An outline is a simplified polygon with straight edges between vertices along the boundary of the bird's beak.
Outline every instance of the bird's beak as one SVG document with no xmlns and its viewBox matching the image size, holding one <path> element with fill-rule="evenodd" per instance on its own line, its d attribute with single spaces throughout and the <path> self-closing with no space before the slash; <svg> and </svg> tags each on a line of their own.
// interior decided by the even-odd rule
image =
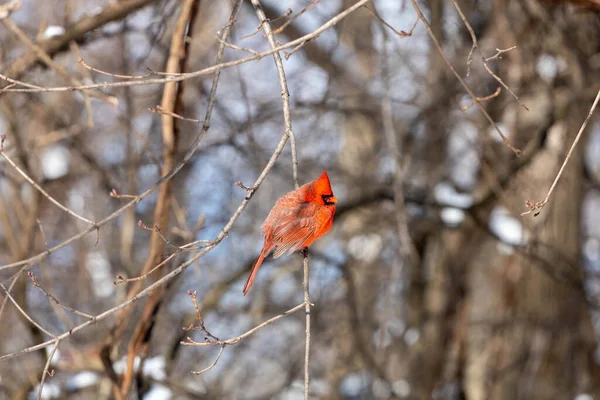
<svg viewBox="0 0 600 400">
<path fill-rule="evenodd" d="M 337 203 L 338 200 L 337 199 L 335 196 L 333 196 L 329 198 L 328 201 L 333 203 Z"/>
</svg>

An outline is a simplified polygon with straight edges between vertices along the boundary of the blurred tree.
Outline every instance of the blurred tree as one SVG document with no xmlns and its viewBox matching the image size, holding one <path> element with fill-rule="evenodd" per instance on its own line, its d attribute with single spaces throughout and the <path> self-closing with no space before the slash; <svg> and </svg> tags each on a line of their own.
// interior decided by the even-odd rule
<svg viewBox="0 0 600 400">
<path fill-rule="evenodd" d="M 357 1 L 261 1 L 278 46 L 311 35 L 280 51 L 288 87 L 301 184 L 328 170 L 339 203 L 333 231 L 311 247 L 311 399 L 590 399 L 600 397 L 597 353 L 600 255 L 600 126 L 594 116 L 544 207 L 522 216 L 526 203 L 544 199 L 599 91 L 600 19 L 598 1 L 409 1 L 373 0 L 347 14 Z M 51 1 L 0 4 L 0 134 L 5 136 L 0 162 L 0 399 L 36 398 L 44 376 L 42 398 L 155 399 L 304 399 L 305 314 L 294 312 L 231 342 L 226 342 L 287 311 L 303 309 L 301 257 L 267 258 L 247 299 L 240 292 L 261 244 L 259 227 L 277 198 L 294 187 L 291 145 L 280 146 L 286 137 L 279 75 L 271 54 L 267 33 L 250 1 L 206 2 L 193 0 Z M 522 152 L 518 158 L 498 134 L 499 129 Z M 219 70 L 203 70 L 221 62 L 234 62 Z M 248 186 L 267 171 L 257 190 Z M 157 71 L 181 77 L 175 82 Z M 472 99 L 460 80 L 479 98 Z"/>
</svg>

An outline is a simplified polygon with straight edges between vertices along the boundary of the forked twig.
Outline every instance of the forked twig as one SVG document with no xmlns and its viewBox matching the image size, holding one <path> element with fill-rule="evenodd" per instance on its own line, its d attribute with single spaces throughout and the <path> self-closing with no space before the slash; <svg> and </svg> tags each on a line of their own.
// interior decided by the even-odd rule
<svg viewBox="0 0 600 400">
<path fill-rule="evenodd" d="M 377 19 L 384 25 L 390 29 L 397 35 L 402 38 L 406 37 L 411 36 L 419 21 L 419 18 L 416 19 L 415 22 L 411 28 L 408 32 L 402 31 L 404 30 L 398 31 L 394 28 L 394 27 L 379 16 L 377 12 L 373 10 L 370 7 L 366 6 L 364 7 Z"/>
<path fill-rule="evenodd" d="M 460 17 L 470 34 L 472 41 L 472 46 L 467 59 L 467 76 L 469 76 L 473 53 L 476 48 L 480 56 L 484 67 L 489 74 L 508 91 L 523 108 L 529 111 L 529 108 L 522 103 L 519 98 L 503 81 L 500 77 L 493 72 L 487 63 L 488 60 L 498 58 L 500 54 L 516 48 L 515 46 L 505 50 L 501 50 L 497 49 L 498 53 L 488 59 L 484 56 L 479 44 L 475 33 L 458 4 L 456 0 L 451 0 Z"/>
<path fill-rule="evenodd" d="M 275 322 L 304 308 L 306 304 L 302 303 L 276 316 L 269 319 L 238 336 L 226 340 L 212 341 L 198 342 L 188 337 L 187 337 L 185 341 L 181 341 L 180 344 L 186 346 L 206 347 L 207 346 L 223 346 L 234 345 L 238 343 L 242 340 L 250 336 L 262 328 Z"/>
<path fill-rule="evenodd" d="M 286 21 L 280 26 L 271 33 L 275 34 L 278 34 L 282 32 L 286 27 L 303 14 L 310 9 L 320 2 L 320 0 L 313 0 L 309 5 L 304 8 L 297 14 L 291 18 Z M 291 9 L 289 9 L 289 12 L 291 12 Z M 273 22 L 275 21 L 270 21 Z"/>
<path fill-rule="evenodd" d="M 490 95 L 483 97 L 477 97 L 477 101 L 481 102 L 486 101 L 487 101 L 498 96 L 501 92 L 501 87 L 498 87 L 496 91 Z M 465 111 L 474 105 L 474 104 L 473 100 L 471 103 L 462 107 L 461 108 L 462 111 Z"/>
<path fill-rule="evenodd" d="M 417 0 L 410 0 L 421 21 L 422 21 L 425 26 L 428 33 L 436 48 L 450 69 L 466 91 L 470 95 L 474 102 L 499 135 L 506 146 L 518 156 L 521 156 L 521 150 L 517 149 L 504 134 L 482 105 L 477 99 L 477 97 L 458 73 L 446 55 L 439 41 L 433 32 L 429 23 L 425 17 L 416 1 Z"/>
</svg>

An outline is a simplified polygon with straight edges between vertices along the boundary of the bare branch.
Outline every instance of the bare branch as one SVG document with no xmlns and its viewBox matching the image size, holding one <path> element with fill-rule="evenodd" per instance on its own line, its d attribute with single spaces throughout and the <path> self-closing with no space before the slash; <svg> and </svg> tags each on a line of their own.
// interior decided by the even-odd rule
<svg viewBox="0 0 600 400">
<path fill-rule="evenodd" d="M 122 0 L 118 2 L 110 2 L 96 12 L 85 15 L 68 27 L 63 35 L 56 37 L 52 37 L 35 43 L 49 55 L 52 56 L 68 46 L 71 41 L 79 42 L 83 41 L 88 33 L 110 22 L 120 20 L 124 16 L 134 11 L 142 8 L 156 1 L 157 0 Z M 16 79 L 37 62 L 38 57 L 35 52 L 31 51 L 20 56 L 11 64 L 4 69 L 6 76 L 11 76 Z"/>
<path fill-rule="evenodd" d="M 8 156 L 4 150 L 4 143 L 6 139 L 6 136 L 0 136 L 0 155 L 32 186 L 37 190 L 45 197 L 59 208 L 64 211 L 68 214 L 76 218 L 89 224 L 94 228 L 98 227 L 96 223 L 78 214 L 67 207 L 63 205 L 51 196 L 40 186 L 31 178 Z"/>
<path fill-rule="evenodd" d="M 192 374 L 196 375 L 200 375 L 206 372 L 214 367 L 218 362 L 225 349 L 225 345 L 222 345 L 220 349 L 217 356 L 211 365 L 199 371 L 192 371 Z"/>
<path fill-rule="evenodd" d="M 472 62 L 472 54 L 476 48 L 479 53 L 484 67 L 489 74 L 508 91 L 523 108 L 529 111 L 529 109 L 520 101 L 518 96 L 504 83 L 502 79 L 493 72 L 487 63 L 488 59 L 486 59 L 478 44 L 477 38 L 474 31 L 458 4 L 456 0 L 451 0 L 460 17 L 470 34 L 473 43 L 467 61 L 467 76 L 469 76 L 470 70 L 470 66 Z M 516 48 L 516 46 L 515 46 L 503 51 L 498 50 L 498 54 L 489 59 L 497 59 L 500 54 Z"/>
<path fill-rule="evenodd" d="M 569 150 L 569 151 L 546 196 L 543 201 L 533 202 L 526 200 L 525 206 L 530 209 L 520 214 L 522 216 L 527 215 L 533 212 L 535 217 L 540 214 L 542 208 L 548 203 L 550 197 L 556 186 L 580 139 L 599 102 L 600 100 L 600 90 L 599 90 L 588 114 L 579 130 L 575 139 Z"/>
<path fill-rule="evenodd" d="M 513 50 L 517 48 L 517 46 L 516 45 L 506 49 L 496 49 L 497 53 L 494 55 L 485 59 L 487 61 L 498 59 L 502 59 L 501 55 L 505 53 Z"/>
<path fill-rule="evenodd" d="M 501 92 L 501 87 L 498 87 L 496 91 L 490 95 L 483 97 L 476 97 L 477 101 L 482 102 L 487 101 L 498 96 Z M 465 111 L 474 105 L 474 102 L 471 102 L 471 103 L 462 107 L 461 108 L 462 111 Z"/>
<path fill-rule="evenodd" d="M 313 7 L 321 1 L 319 0 L 313 0 L 309 5 L 304 8 L 297 14 L 291 18 L 287 20 L 279 27 L 272 32 L 274 35 L 280 33 L 291 23 L 307 11 L 311 9 Z M 289 13 L 291 13 L 292 9 L 288 9 Z M 275 21 L 270 21 L 273 22 Z"/>
<path fill-rule="evenodd" d="M 159 79 L 148 79 L 128 81 L 85 85 L 23 89 L 13 88 L 3 88 L 0 92 L 64 92 L 89 89 L 94 89 L 107 90 L 108 88 L 147 85 L 181 81 L 201 76 L 214 74 L 217 71 L 246 63 L 250 61 L 255 61 L 279 51 L 294 47 L 305 43 L 318 37 L 321 33 L 337 24 L 350 14 L 371 0 L 359 0 L 352 6 L 337 15 L 315 30 L 299 38 L 256 55 L 228 62 L 220 63 L 204 69 L 193 72 L 174 75 Z M 1 73 L 0 78 L 9 82 L 20 84 L 21 82 L 16 81 Z"/>
<path fill-rule="evenodd" d="M 173 112 L 165 110 L 162 106 L 158 105 L 154 108 L 149 108 L 148 111 L 155 113 L 166 115 L 167 115 L 174 118 L 195 123 L 202 123 L 203 121 L 197 119 L 187 118 L 179 115 Z"/>
<path fill-rule="evenodd" d="M 0 19 L 2 19 L 6 18 L 13 12 L 21 8 L 22 6 L 22 2 L 18 0 L 14 0 L 7 3 L 0 5 Z"/>
<path fill-rule="evenodd" d="M 416 0 L 411 0 L 411 2 L 420 19 L 425 26 L 436 48 L 439 52 L 450 69 L 466 91 L 470 95 L 474 102 L 502 139 L 506 146 L 518 156 L 521 154 L 521 150 L 517 149 L 504 134 L 482 105 L 477 99 L 477 97 L 455 69 L 443 50 L 441 45 L 435 36 L 429 24 L 417 3 Z"/>
<path fill-rule="evenodd" d="M 284 128 L 285 133 L 288 135 L 291 145 L 292 151 L 292 169 L 295 188 L 299 188 L 298 181 L 298 175 L 297 168 L 298 164 L 295 137 L 292 127 L 292 125 L 289 98 L 290 96 L 287 84 L 285 73 L 279 52 L 274 52 L 273 55 L 274 61 L 277 69 L 281 91 L 281 95 L 283 106 Z M 273 34 L 270 24 L 266 17 L 263 9 L 258 0 L 251 0 L 263 28 L 271 49 L 275 50 L 277 46 Z"/>
<path fill-rule="evenodd" d="M 17 309 L 28 321 L 42 332 L 56 340 L 56 336 L 44 328 L 38 323 L 19 305 L 6 288 L 3 284 L 0 284 L 0 288 L 2 288 L 5 294 L 12 303 Z"/>
<path fill-rule="evenodd" d="M 242 340 L 250 336 L 256 332 L 264 327 L 273 323 L 280 319 L 292 314 L 300 310 L 306 306 L 302 303 L 264 322 L 260 324 L 240 335 L 226 340 L 212 341 L 198 342 L 188 337 L 186 340 L 181 342 L 182 345 L 187 346 L 205 347 L 206 346 L 221 346 L 234 345 L 238 343 Z M 3 359 L 0 357 L 0 361 Z"/>
<path fill-rule="evenodd" d="M 42 400 L 43 387 L 47 376 L 54 376 L 54 371 L 49 370 L 53 357 L 57 350 L 60 344 L 60 340 L 55 340 L 54 344 L 51 350 L 48 355 L 47 360 L 44 367 L 38 391 L 38 400 Z"/>
<path fill-rule="evenodd" d="M 124 75 L 116 74 L 105 71 L 92 67 L 86 63 L 83 59 L 84 58 L 78 57 L 78 61 L 82 66 L 91 71 L 99 73 L 103 75 L 109 76 L 120 79 L 143 79 L 154 74 L 154 72 L 150 72 L 146 74 L 142 75 Z"/>
<path fill-rule="evenodd" d="M 402 31 L 398 31 L 392 26 L 382 18 L 378 15 L 378 13 L 369 7 L 365 6 L 366 9 L 377 19 L 384 25 L 390 29 L 397 35 L 402 38 L 410 36 L 412 36 L 412 33 L 416 27 L 419 21 L 418 17 L 415 22 L 411 28 L 408 32 Z"/>
<path fill-rule="evenodd" d="M 238 46 L 227 42 L 222 40 L 222 39 L 217 36 L 216 39 L 227 47 L 232 49 L 241 51 L 248 52 L 258 57 L 260 54 L 256 51 L 249 48 L 243 47 Z"/>
<path fill-rule="evenodd" d="M 304 249 L 303 254 L 303 283 L 304 295 L 305 323 L 305 345 L 304 368 L 304 396 L 305 400 L 309 400 L 310 378 L 310 357 L 311 335 L 311 306 L 314 305 L 310 302 L 309 289 L 309 274 L 308 249 Z"/>
<path fill-rule="evenodd" d="M 63 304 L 55 297 L 46 291 L 37 280 L 36 276 L 32 272 L 28 271 L 27 274 L 34 286 L 38 288 L 49 299 L 57 305 L 70 312 L 88 319 L 93 319 L 94 317 L 90 315 L 67 306 Z"/>
</svg>

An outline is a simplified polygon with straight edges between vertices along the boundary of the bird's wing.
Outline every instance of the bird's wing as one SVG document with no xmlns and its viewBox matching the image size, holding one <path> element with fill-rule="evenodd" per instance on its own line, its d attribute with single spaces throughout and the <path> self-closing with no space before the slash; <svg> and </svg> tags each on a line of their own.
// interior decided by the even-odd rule
<svg viewBox="0 0 600 400">
<path fill-rule="evenodd" d="M 284 215 L 279 221 L 273 233 L 273 242 L 277 247 L 273 255 L 274 259 L 284 254 L 290 254 L 301 249 L 310 237 L 315 234 L 317 227 L 315 223 L 314 218 L 318 205 L 313 203 L 303 203 L 301 206 L 291 210 Z"/>
</svg>

